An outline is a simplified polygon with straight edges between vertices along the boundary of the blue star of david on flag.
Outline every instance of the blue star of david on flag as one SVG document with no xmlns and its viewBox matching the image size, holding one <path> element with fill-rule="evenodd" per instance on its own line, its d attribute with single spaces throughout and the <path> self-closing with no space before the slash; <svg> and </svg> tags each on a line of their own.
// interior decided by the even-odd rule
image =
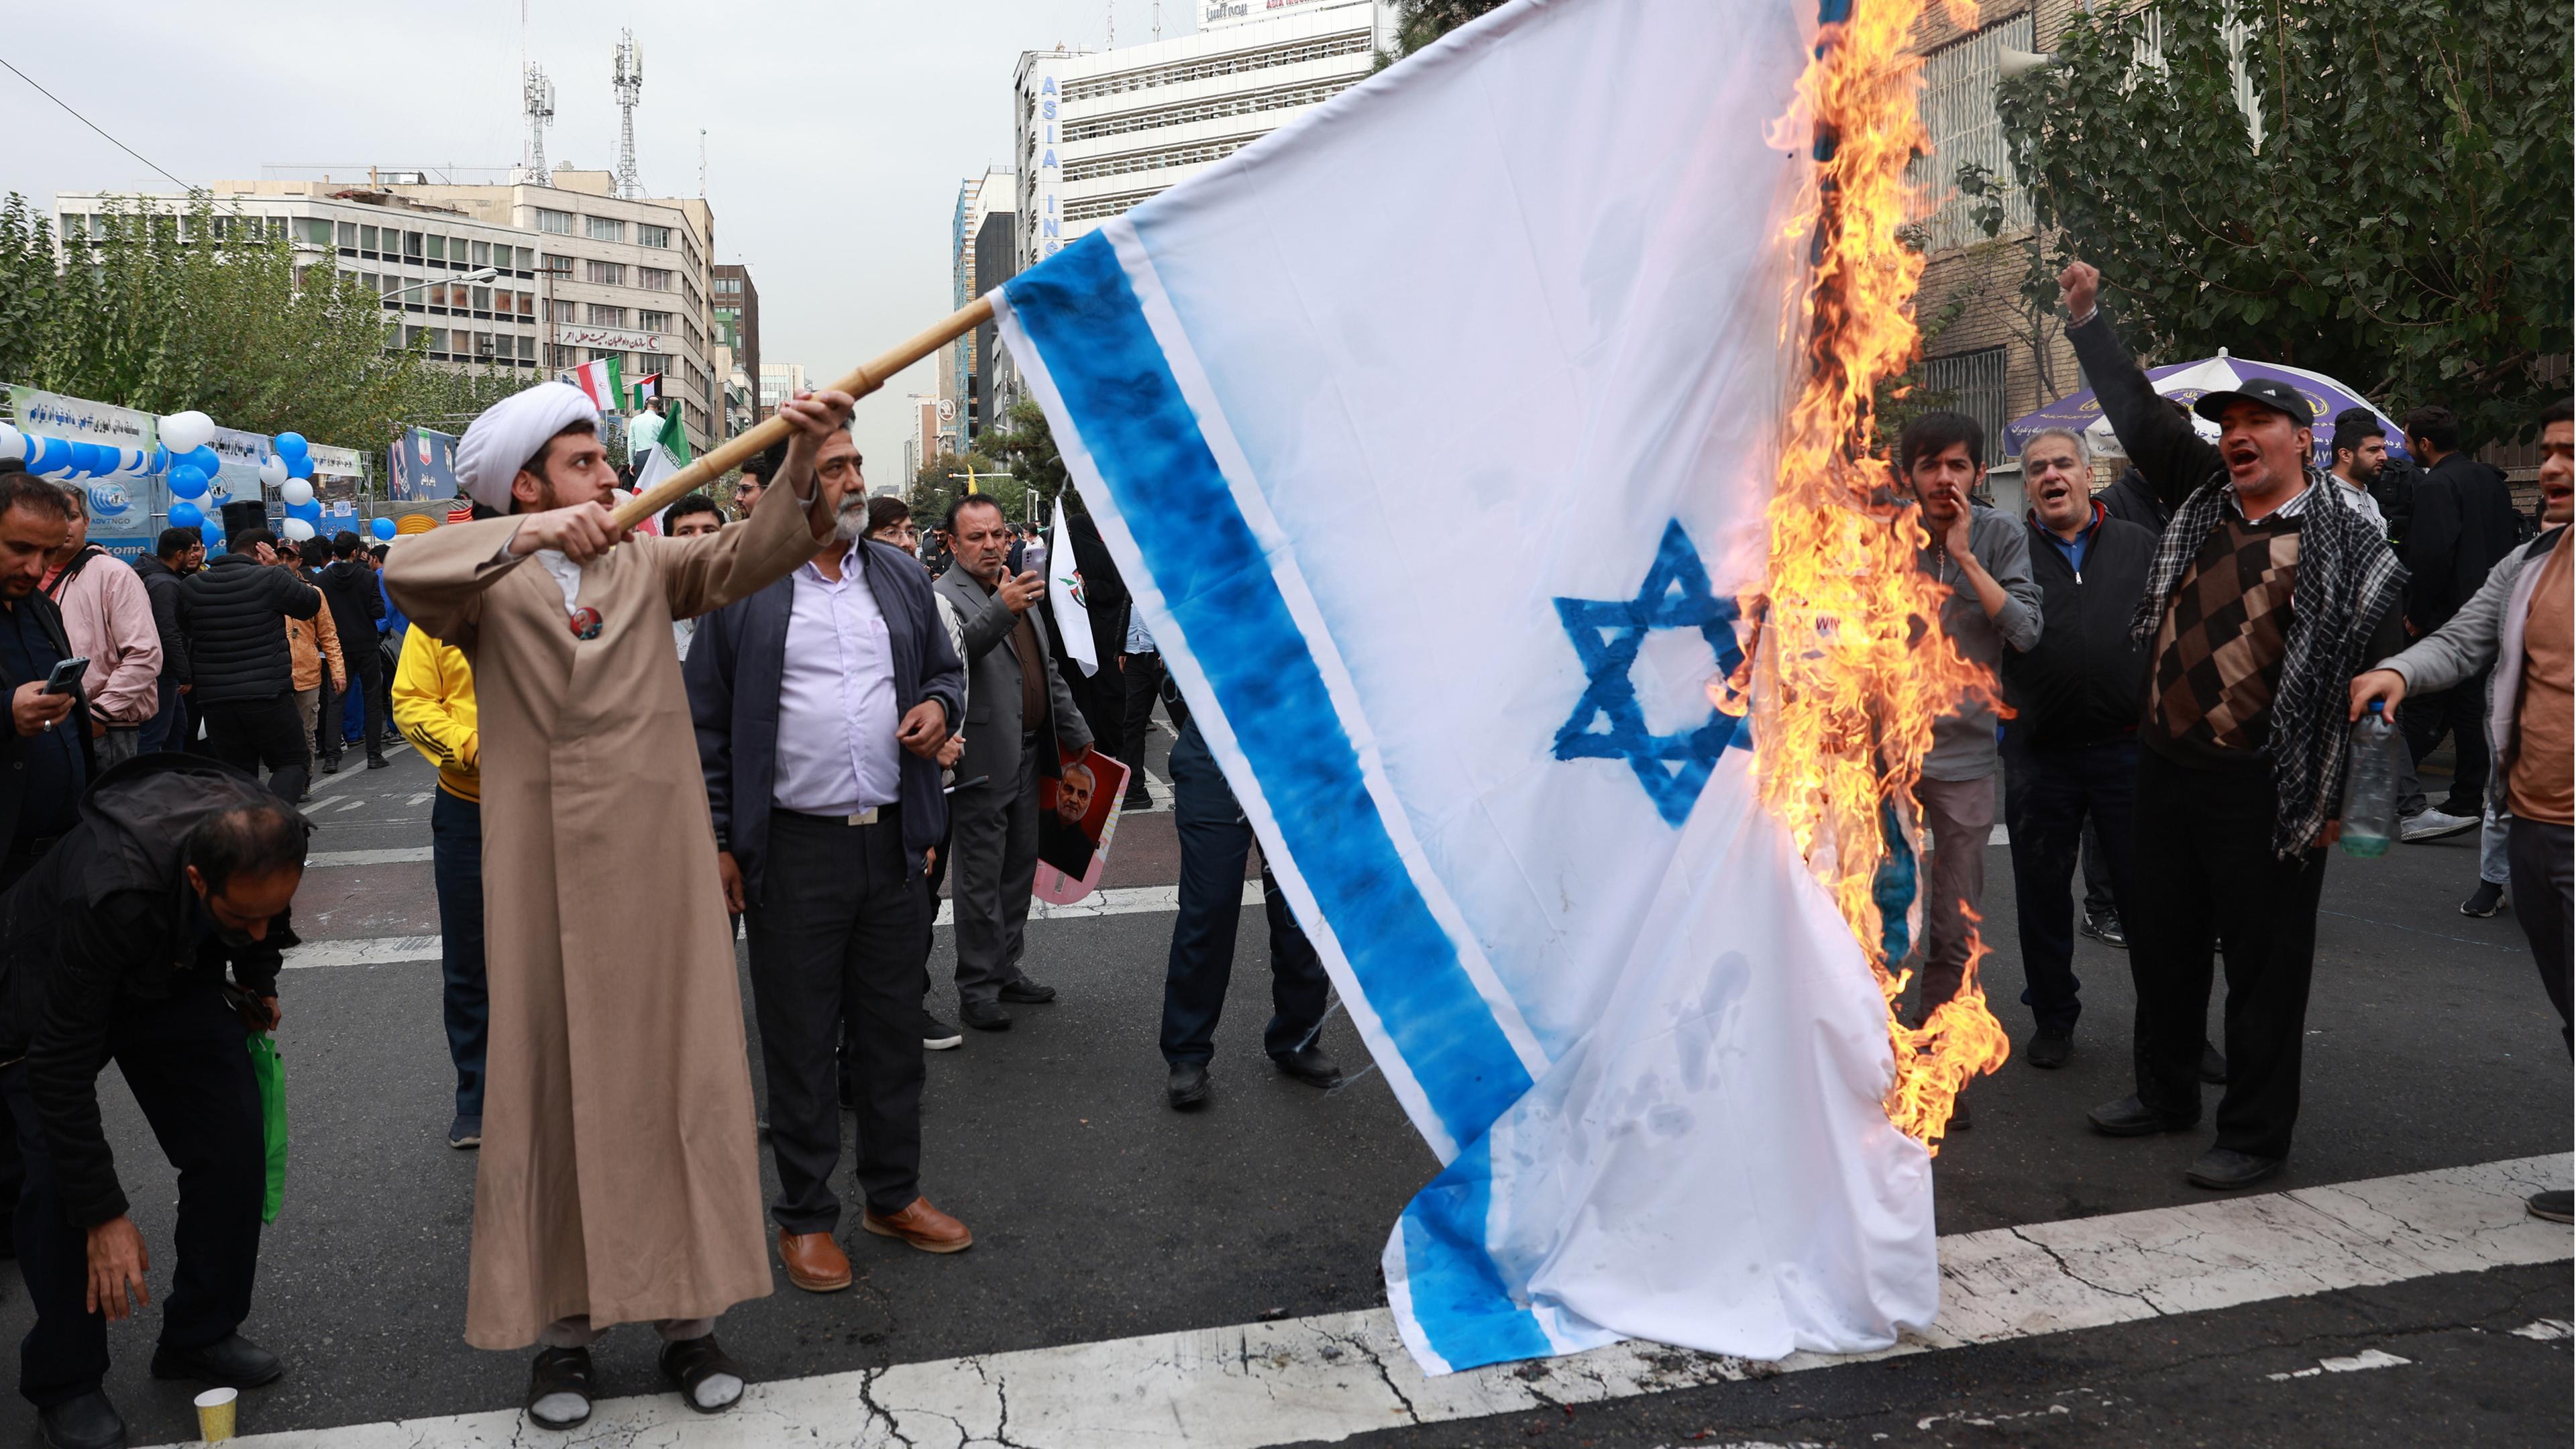
<svg viewBox="0 0 2576 1449">
<path fill-rule="evenodd" d="M 1667 824 L 1677 828 L 1684 824 L 1723 751 L 1731 745 L 1747 748 L 1742 720 L 1711 707 L 1707 720 L 1690 731 L 1654 735 L 1648 728 L 1630 671 L 1649 632 L 1664 629 L 1696 629 L 1710 643 L 1720 674 L 1731 673 L 1743 658 L 1732 627 L 1739 614 L 1733 599 L 1712 595 L 1706 568 L 1678 520 L 1668 524 L 1654 562 L 1635 597 L 1623 600 L 1554 599 L 1554 604 L 1585 669 L 1588 685 L 1554 740 L 1555 759 L 1610 759 L 1625 760 Z"/>
</svg>

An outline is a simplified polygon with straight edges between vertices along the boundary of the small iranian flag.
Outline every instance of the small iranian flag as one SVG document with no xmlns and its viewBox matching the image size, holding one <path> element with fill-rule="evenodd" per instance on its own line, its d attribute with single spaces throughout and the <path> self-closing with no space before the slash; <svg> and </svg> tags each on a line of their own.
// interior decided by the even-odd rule
<svg viewBox="0 0 2576 1449">
<path fill-rule="evenodd" d="M 621 361 L 612 355 L 590 361 L 562 375 L 560 380 L 570 383 L 583 391 L 599 411 L 610 412 L 619 410 L 619 400 L 623 394 Z"/>
<path fill-rule="evenodd" d="M 629 411 L 640 412 L 646 410 L 652 397 L 656 394 L 662 373 L 656 372 L 636 381 L 629 385 L 631 404 Z"/>
</svg>

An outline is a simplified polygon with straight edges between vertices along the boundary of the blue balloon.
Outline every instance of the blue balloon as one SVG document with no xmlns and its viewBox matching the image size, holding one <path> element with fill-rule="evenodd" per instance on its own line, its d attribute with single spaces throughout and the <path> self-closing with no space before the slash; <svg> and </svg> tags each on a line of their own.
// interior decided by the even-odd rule
<svg viewBox="0 0 2576 1449">
<path fill-rule="evenodd" d="M 169 527 L 184 528 L 201 527 L 206 517 L 199 505 L 183 500 L 172 503 L 167 515 Z"/>
<path fill-rule="evenodd" d="M 68 440 L 51 437 L 38 438 L 30 436 L 30 451 L 27 471 L 39 474 L 52 474 L 68 470 L 72 464 L 75 445 Z"/>
<path fill-rule="evenodd" d="M 146 472 L 153 475 L 165 474 L 171 465 L 172 456 L 166 448 L 157 446 L 149 456 Z"/>
<path fill-rule="evenodd" d="M 309 479 L 313 474 L 316 467 L 308 454 L 299 454 L 288 461 L 288 471 L 290 479 Z"/>
<path fill-rule="evenodd" d="M 172 470 L 167 481 L 170 492 L 178 498 L 193 499 L 203 496 L 211 484 L 205 474 L 192 464 L 182 464 Z"/>
<path fill-rule="evenodd" d="M 322 515 L 321 505 L 318 499 L 302 504 L 289 504 L 284 506 L 285 517 L 301 519 L 318 525 Z"/>
<path fill-rule="evenodd" d="M 308 441 L 297 433 L 290 431 L 277 434 L 273 441 L 273 447 L 278 455 L 288 460 L 291 464 L 306 457 L 309 449 Z"/>
<path fill-rule="evenodd" d="M 76 441 L 70 444 L 70 465 L 77 471 L 96 475 L 101 472 L 101 446 L 96 444 Z"/>
<path fill-rule="evenodd" d="M 178 460 L 194 464 L 209 480 L 217 477 L 221 470 L 221 460 L 210 445 L 202 445 Z"/>
<path fill-rule="evenodd" d="M 373 520 L 370 525 L 370 532 L 378 541 L 390 541 L 397 536 L 397 527 L 393 519 L 380 517 Z"/>
</svg>

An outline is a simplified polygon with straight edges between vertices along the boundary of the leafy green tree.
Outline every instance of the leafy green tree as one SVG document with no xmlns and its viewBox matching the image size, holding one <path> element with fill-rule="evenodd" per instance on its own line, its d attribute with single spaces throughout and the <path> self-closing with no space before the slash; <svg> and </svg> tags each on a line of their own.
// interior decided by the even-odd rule
<svg viewBox="0 0 2576 1449">
<path fill-rule="evenodd" d="M 983 440 L 983 447 L 1000 459 L 1004 467 L 1019 480 L 1022 487 L 1034 493 L 1037 517 L 1043 519 L 1056 499 L 1070 495 L 1069 478 L 1042 407 L 1033 399 L 1023 397 L 1006 411 L 1002 426 Z"/>
<path fill-rule="evenodd" d="M 285 233 L 198 195 L 182 209 L 111 200 L 83 239 L 67 242 L 58 263 L 50 219 L 14 192 L 0 203 L 0 379 L 161 414 L 198 408 L 225 425 L 255 432 L 298 431 L 312 441 L 374 453 L 401 427 L 472 414 L 535 380 L 521 369 L 453 371 L 428 364 L 425 341 L 406 348 L 380 298 L 326 264 L 300 261 Z"/>
<path fill-rule="evenodd" d="M 971 465 L 978 478 L 978 491 L 996 499 L 1012 522 L 1043 522 L 1055 499 L 1070 495 L 1069 478 L 1042 408 L 1033 399 L 1023 398 L 1009 408 L 997 426 L 986 430 L 965 457 L 945 453 L 925 464 L 913 480 L 909 498 L 918 524 L 927 527 L 943 516 L 965 487 L 964 475 Z M 985 474 L 1009 475 L 987 480 Z"/>
<path fill-rule="evenodd" d="M 2147 352 L 2172 360 L 2230 353 L 2324 371 L 2394 409 L 2438 401 L 2459 413 L 2473 439 L 2527 436 L 2540 402 L 2567 387 L 2550 376 L 2571 350 L 2571 145 L 2570 8 L 2560 0 L 2163 0 L 2149 7 L 2100 6 L 2072 17 L 2054 66 L 2001 84 L 1997 99 L 2017 178 L 2050 236 L 2025 285 L 2033 300 L 2054 304 L 2056 268 L 2076 254 L 2101 266 L 2122 330 Z M 1996 180 L 1969 170 L 1962 188 L 1986 197 L 1989 234 L 2002 223 Z M 2241 79 L 2259 125 L 2238 104 Z"/>
<path fill-rule="evenodd" d="M 1397 9 L 1398 57 L 1410 55 L 1426 47 L 1451 30 L 1499 6 L 1504 0 L 1400 0 Z"/>
</svg>

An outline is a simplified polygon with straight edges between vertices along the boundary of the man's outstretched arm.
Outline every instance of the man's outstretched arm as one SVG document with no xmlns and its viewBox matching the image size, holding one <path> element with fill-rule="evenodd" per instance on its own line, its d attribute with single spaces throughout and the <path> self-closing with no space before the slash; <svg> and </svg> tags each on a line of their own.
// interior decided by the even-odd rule
<svg viewBox="0 0 2576 1449">
<path fill-rule="evenodd" d="M 2127 350 L 2098 305 L 2100 274 L 2091 264 L 2072 262 L 2058 278 L 2070 320 L 2065 333 L 2121 445 L 2167 509 L 2173 509 L 2223 467 L 2219 451 L 2161 396 Z"/>
</svg>

